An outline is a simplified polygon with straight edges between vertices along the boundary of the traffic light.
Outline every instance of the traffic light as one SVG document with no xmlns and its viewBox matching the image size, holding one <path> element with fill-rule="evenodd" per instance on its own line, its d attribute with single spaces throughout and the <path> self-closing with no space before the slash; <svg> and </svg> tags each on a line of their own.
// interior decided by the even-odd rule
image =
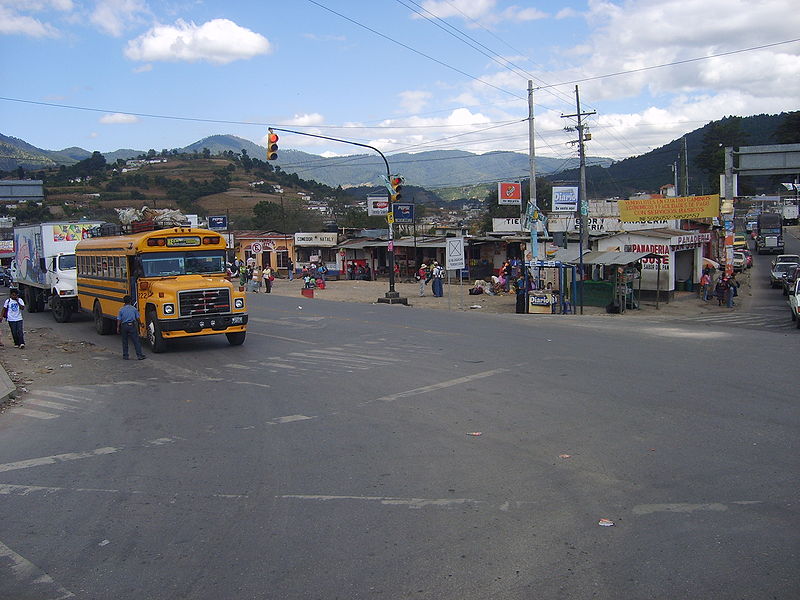
<svg viewBox="0 0 800 600">
<path fill-rule="evenodd" d="M 267 139 L 267 147 L 266 156 L 267 160 L 271 161 L 277 159 L 277 155 L 278 145 L 279 136 L 273 132 L 273 131 L 270 127 Z"/>
<path fill-rule="evenodd" d="M 391 199 L 392 203 L 399 201 L 401 198 L 402 185 L 404 181 L 402 177 L 397 175 L 391 177 L 390 183 L 392 190 L 391 195 Z"/>
</svg>

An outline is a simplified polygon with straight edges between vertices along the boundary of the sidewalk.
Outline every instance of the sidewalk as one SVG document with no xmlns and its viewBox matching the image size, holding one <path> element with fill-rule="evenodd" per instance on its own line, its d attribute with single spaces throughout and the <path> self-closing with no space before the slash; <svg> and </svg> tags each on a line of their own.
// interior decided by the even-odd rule
<svg viewBox="0 0 800 600">
<path fill-rule="evenodd" d="M 418 308 L 494 314 L 515 314 L 515 297 L 513 293 L 495 296 L 486 295 L 470 296 L 467 291 L 471 284 L 465 281 L 461 286 L 457 283 L 444 286 L 444 298 L 434 298 L 429 284 L 425 288 L 425 296 L 419 297 L 419 283 L 396 283 L 395 290 L 408 299 L 410 310 Z M 750 275 L 746 272 L 736 276 L 741 285 L 734 308 L 719 307 L 715 299 L 705 303 L 699 298 L 697 292 L 675 292 L 674 297 L 667 302 L 665 293 L 657 308 L 654 300 L 643 301 L 639 310 L 628 309 L 622 315 L 605 313 L 605 307 L 584 306 L 584 315 L 606 316 L 613 318 L 687 317 L 722 311 L 738 311 L 747 305 L 747 300 L 750 295 Z M 299 302 L 313 302 L 318 299 L 343 302 L 374 303 L 388 291 L 388 280 L 372 281 L 328 281 L 324 290 L 314 289 L 314 300 L 301 296 L 302 281 L 277 279 L 273 283 L 272 294 L 287 297 L 296 297 Z M 563 315 L 567 319 L 573 315 Z"/>
</svg>

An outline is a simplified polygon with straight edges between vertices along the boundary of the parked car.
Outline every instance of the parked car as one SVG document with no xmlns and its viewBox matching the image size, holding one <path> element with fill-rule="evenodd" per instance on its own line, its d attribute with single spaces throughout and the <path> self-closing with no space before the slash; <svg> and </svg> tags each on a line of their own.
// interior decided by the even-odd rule
<svg viewBox="0 0 800 600">
<path fill-rule="evenodd" d="M 746 249 L 748 248 L 748 243 L 746 234 L 742 233 L 736 233 L 734 237 L 733 247 L 735 250 Z"/>
<path fill-rule="evenodd" d="M 791 268 L 792 271 L 797 265 L 796 263 L 781 262 L 773 266 L 770 272 L 770 287 L 782 287 L 784 278 Z"/>
<path fill-rule="evenodd" d="M 788 296 L 790 291 L 794 289 L 795 284 L 797 280 L 800 275 L 800 265 L 795 265 L 794 268 L 789 270 L 784 277 L 782 282 L 783 292 L 785 296 Z"/>
<path fill-rule="evenodd" d="M 734 272 L 739 272 L 743 271 L 746 267 L 746 263 L 747 261 L 745 256 L 742 252 L 738 251 L 733 251 L 733 268 Z"/>
<path fill-rule="evenodd" d="M 788 301 L 791 312 L 791 318 L 795 323 L 796 327 L 800 330 L 800 316 L 798 316 L 798 305 L 800 302 L 800 277 L 795 282 L 794 287 L 789 292 L 789 296 Z"/>
<path fill-rule="evenodd" d="M 741 252 L 745 256 L 746 262 L 746 268 L 751 268 L 753 265 L 753 258 L 752 254 L 749 250 L 745 250 L 743 249 L 741 250 L 737 250 L 737 252 Z"/>
<path fill-rule="evenodd" d="M 6 287 L 10 287 L 11 282 L 12 280 L 11 275 L 11 271 L 6 267 L 0 267 L 0 285 Z"/>
</svg>

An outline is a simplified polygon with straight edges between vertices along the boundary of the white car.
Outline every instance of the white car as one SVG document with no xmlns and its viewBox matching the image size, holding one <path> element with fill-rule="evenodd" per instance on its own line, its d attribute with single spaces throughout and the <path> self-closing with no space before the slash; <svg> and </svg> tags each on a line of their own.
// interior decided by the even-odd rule
<svg viewBox="0 0 800 600">
<path fill-rule="evenodd" d="M 776 266 L 779 263 L 791 263 L 800 264 L 800 255 L 794 254 L 781 254 L 776 257 L 772 262 L 772 267 Z"/>
<path fill-rule="evenodd" d="M 745 255 L 741 252 L 735 251 L 733 254 L 733 270 L 736 272 L 741 272 L 746 266 L 747 261 Z"/>
<path fill-rule="evenodd" d="M 795 282 L 793 288 L 789 290 L 788 301 L 791 312 L 791 317 L 798 329 L 800 329 L 800 316 L 798 316 L 798 305 L 800 302 L 800 277 Z"/>
</svg>

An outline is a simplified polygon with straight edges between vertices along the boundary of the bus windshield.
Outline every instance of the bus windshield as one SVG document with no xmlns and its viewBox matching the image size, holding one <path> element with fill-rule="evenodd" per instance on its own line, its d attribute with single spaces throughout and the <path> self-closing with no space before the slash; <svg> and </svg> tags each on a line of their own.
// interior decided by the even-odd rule
<svg viewBox="0 0 800 600">
<path fill-rule="evenodd" d="M 150 253 L 141 255 L 142 266 L 145 277 L 172 276 L 194 274 L 220 274 L 225 272 L 225 255 L 223 251 L 188 251 L 184 252 L 170 252 Z"/>
</svg>

